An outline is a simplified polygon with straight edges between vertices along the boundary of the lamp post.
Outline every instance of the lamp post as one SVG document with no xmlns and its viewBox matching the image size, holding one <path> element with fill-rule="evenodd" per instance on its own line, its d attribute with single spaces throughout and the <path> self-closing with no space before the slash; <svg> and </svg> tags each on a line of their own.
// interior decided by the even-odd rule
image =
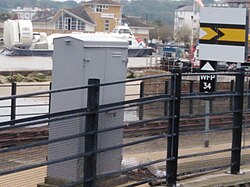
<svg viewBox="0 0 250 187">
<path fill-rule="evenodd" d="M 192 12 L 191 19 L 191 37 L 190 46 L 190 50 L 191 58 L 195 57 L 194 56 L 193 42 L 194 36 L 193 37 L 194 33 L 194 22 L 195 8 L 195 0 L 193 2 Z M 191 64 L 191 72 L 193 72 L 193 67 Z M 194 59 L 191 59 L 191 63 L 193 60 Z"/>
</svg>

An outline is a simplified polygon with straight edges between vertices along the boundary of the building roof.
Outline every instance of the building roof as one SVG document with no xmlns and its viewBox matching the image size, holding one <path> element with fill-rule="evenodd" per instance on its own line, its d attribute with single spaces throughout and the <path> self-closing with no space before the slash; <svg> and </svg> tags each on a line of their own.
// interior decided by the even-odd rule
<svg viewBox="0 0 250 187">
<path fill-rule="evenodd" d="M 176 9 L 176 11 L 189 12 L 193 12 L 193 6 L 189 5 L 190 6 L 181 6 L 180 8 Z M 199 8 L 198 9 L 196 5 L 195 10 L 195 12 L 197 12 Z"/>
<path fill-rule="evenodd" d="M 67 13 L 68 14 L 73 17 L 76 17 L 84 22 L 87 22 L 92 25 L 95 25 L 95 23 L 85 10 L 82 6 L 80 6 L 75 8 L 69 9 L 60 9 L 53 17 L 50 22 L 51 24 L 55 22 L 62 13 L 63 12 Z"/>
<path fill-rule="evenodd" d="M 149 28 L 150 26 L 143 22 L 143 21 L 140 17 L 130 16 L 126 16 L 122 18 L 122 22 L 128 24 L 129 27 L 142 27 Z"/>
<path fill-rule="evenodd" d="M 82 6 L 80 6 L 75 8 L 69 9 L 64 9 L 69 12 L 70 12 L 70 13 L 75 15 L 82 19 L 87 21 L 92 24 L 96 24 L 95 23 L 85 10 Z"/>
<path fill-rule="evenodd" d="M 55 14 L 55 12 L 48 10 L 40 10 L 36 11 L 36 12 L 32 19 L 33 22 L 45 22 L 52 18 Z"/>
<path fill-rule="evenodd" d="M 116 1 L 112 0 L 92 0 L 90 1 L 82 3 L 85 5 L 100 4 L 109 5 L 118 6 L 122 6 L 122 4 Z"/>
</svg>

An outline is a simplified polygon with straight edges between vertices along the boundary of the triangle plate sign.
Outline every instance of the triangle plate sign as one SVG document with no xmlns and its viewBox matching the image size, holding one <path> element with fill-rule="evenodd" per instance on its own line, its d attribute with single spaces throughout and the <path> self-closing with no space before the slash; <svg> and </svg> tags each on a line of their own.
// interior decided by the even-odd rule
<svg viewBox="0 0 250 187">
<path fill-rule="evenodd" d="M 211 65 L 209 61 L 208 61 L 203 65 L 205 66 L 201 67 L 201 71 L 216 71 L 214 67 Z"/>
<path fill-rule="evenodd" d="M 215 61 L 209 61 L 201 60 L 200 68 L 200 72 L 203 73 L 201 76 L 200 74 L 200 92 L 204 92 L 206 93 L 211 92 L 215 92 L 216 90 L 217 75 L 211 74 L 212 72 L 216 72 L 217 64 L 217 62 Z M 209 74 L 204 74 L 205 73 L 211 73 Z"/>
<path fill-rule="evenodd" d="M 217 62 L 215 61 L 207 61 L 201 60 L 200 68 L 200 72 L 216 72 Z"/>
</svg>

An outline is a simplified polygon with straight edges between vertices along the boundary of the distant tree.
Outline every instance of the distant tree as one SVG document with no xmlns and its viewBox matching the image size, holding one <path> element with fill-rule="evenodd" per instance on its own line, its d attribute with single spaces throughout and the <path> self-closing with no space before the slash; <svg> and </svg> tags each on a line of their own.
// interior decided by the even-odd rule
<svg viewBox="0 0 250 187">
<path fill-rule="evenodd" d="M 32 7 L 47 8 L 51 8 L 56 10 L 62 8 L 72 8 L 80 5 L 75 1 L 72 1 L 58 2 L 50 0 L 0 0 L 0 4 L 1 10 L 2 13 L 5 9 L 6 12 L 10 10 L 10 9 L 14 9 L 14 8 L 27 6 Z"/>
<path fill-rule="evenodd" d="M 160 19 L 156 19 L 158 20 L 153 21 L 153 24 L 157 26 L 158 27 L 162 27 L 163 25 L 161 20 Z"/>
<path fill-rule="evenodd" d="M 192 31 L 191 33 L 191 28 L 190 28 L 186 26 L 185 26 L 180 29 L 176 31 L 175 32 L 175 37 L 174 35 L 175 41 L 178 43 L 182 43 L 180 42 L 187 44 L 185 43 L 190 43 L 191 39 Z"/>
<path fill-rule="evenodd" d="M 6 21 L 6 20 L 11 18 L 11 15 L 8 13 L 0 13 L 0 20 L 5 21 Z"/>
<path fill-rule="evenodd" d="M 171 27 L 167 26 L 162 26 L 158 27 L 154 27 L 156 28 L 152 30 L 150 30 L 149 35 L 150 39 L 157 39 L 167 42 L 171 41 L 173 38 L 173 29 Z"/>
<path fill-rule="evenodd" d="M 195 0 L 182 0 L 178 1 L 164 0 L 138 0 L 136 1 L 132 1 L 128 4 L 123 7 L 123 14 L 125 15 L 132 16 L 145 17 L 146 20 L 153 22 L 153 21 L 160 20 L 163 25 L 173 26 L 174 22 L 174 16 L 175 10 L 179 8 L 181 6 L 193 5 L 194 1 Z M 203 4 L 213 3 L 213 0 L 203 0 Z M 125 1 L 127 0 L 123 0 L 121 1 Z"/>
</svg>

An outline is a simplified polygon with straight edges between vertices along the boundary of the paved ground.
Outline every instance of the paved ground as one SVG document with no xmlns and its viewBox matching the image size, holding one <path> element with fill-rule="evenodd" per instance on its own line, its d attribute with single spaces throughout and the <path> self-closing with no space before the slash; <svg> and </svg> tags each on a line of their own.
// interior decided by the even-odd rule
<svg viewBox="0 0 250 187">
<path fill-rule="evenodd" d="M 52 70 L 52 57 L 46 57 L 30 56 L 24 57 L 26 56 L 21 57 L 13 56 L 6 56 L 2 54 L 0 54 L 0 71 L 27 71 Z M 150 60 L 145 57 L 138 57 L 134 58 L 134 57 L 129 58 L 128 65 L 126 66 L 131 67 L 145 67 L 150 64 Z"/>
<path fill-rule="evenodd" d="M 20 172 L 13 174 L 2 176 L 0 178 L 0 187 L 36 187 L 38 183 L 43 183 L 47 172 L 47 167 L 41 167 L 39 168 L 33 169 Z"/>
</svg>

